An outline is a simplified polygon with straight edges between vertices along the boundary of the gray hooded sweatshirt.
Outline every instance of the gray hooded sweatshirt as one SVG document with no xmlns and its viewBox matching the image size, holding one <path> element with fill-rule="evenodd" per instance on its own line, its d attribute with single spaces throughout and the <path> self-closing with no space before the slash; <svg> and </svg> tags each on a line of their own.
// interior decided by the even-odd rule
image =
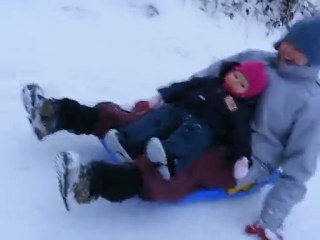
<svg viewBox="0 0 320 240">
<path fill-rule="evenodd" d="M 307 190 L 305 185 L 307 180 L 313 175 L 316 169 L 320 132 L 320 84 L 318 78 L 318 67 L 298 66 L 277 63 L 277 54 L 263 51 L 248 50 L 224 60 L 237 62 L 252 61 L 261 61 L 265 63 L 269 83 L 267 88 L 262 97 L 257 109 L 255 119 L 252 124 L 252 155 L 253 165 L 250 169 L 246 178 L 237 183 L 241 185 L 251 182 L 263 180 L 270 176 L 277 169 L 281 167 L 283 174 L 266 197 L 263 209 L 261 215 L 262 222 L 266 228 L 275 231 L 280 227 L 294 205 L 303 199 Z M 195 75 L 199 76 L 217 75 L 222 61 L 219 61 L 200 72 Z"/>
</svg>

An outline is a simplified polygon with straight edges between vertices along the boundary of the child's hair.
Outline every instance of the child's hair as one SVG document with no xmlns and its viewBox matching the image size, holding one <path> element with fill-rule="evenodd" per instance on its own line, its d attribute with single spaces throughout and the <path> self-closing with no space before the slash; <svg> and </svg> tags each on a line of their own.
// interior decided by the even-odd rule
<svg viewBox="0 0 320 240">
<path fill-rule="evenodd" d="M 218 76 L 223 82 L 224 77 L 231 71 L 236 67 L 241 65 L 239 64 L 241 63 L 235 62 L 229 62 L 226 61 L 222 62 L 222 63 L 220 67 L 219 76 Z"/>
</svg>

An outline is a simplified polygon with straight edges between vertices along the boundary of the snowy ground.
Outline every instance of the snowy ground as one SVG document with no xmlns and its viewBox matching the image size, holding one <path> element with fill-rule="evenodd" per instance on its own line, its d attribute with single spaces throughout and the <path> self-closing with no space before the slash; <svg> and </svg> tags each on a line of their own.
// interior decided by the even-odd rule
<svg viewBox="0 0 320 240">
<path fill-rule="evenodd" d="M 257 24 L 241 20 L 230 22 L 222 16 L 210 18 L 192 6 L 176 0 L 153 0 L 161 15 L 148 19 L 144 5 L 146 1 L 136 0 L 19 0 L 0 0 L 0 114 L 1 118 L 0 133 L 1 137 L 2 169 L 0 176 L 0 239 L 48 240 L 65 239 L 71 240 L 102 239 L 122 240 L 129 239 L 149 240 L 172 239 L 176 240 L 211 239 L 223 240 L 228 239 L 250 239 L 242 233 L 244 225 L 255 220 L 259 213 L 262 197 L 258 194 L 237 200 L 180 205 L 151 204 L 135 199 L 119 204 L 111 204 L 101 200 L 87 206 L 75 206 L 69 214 L 64 209 L 58 193 L 53 163 L 54 155 L 60 151 L 70 149 L 76 150 L 88 157 L 105 157 L 104 151 L 93 137 L 75 137 L 61 132 L 40 143 L 35 139 L 25 118 L 25 114 L 20 102 L 19 90 L 25 82 L 36 82 L 42 85 L 49 96 L 61 97 L 66 96 L 75 98 L 86 103 L 93 103 L 100 100 L 111 100 L 124 104 L 133 102 L 137 99 L 151 96 L 157 86 L 186 77 L 204 67 L 214 60 L 234 53 L 249 47 L 270 50 L 272 43 L 277 36 L 266 37 L 264 28 Z M 306 200 L 295 209 L 287 221 L 286 235 L 289 240 L 318 239 L 320 218 L 320 191 L 317 183 L 320 179 L 319 174 L 309 183 L 309 192 Z"/>
</svg>

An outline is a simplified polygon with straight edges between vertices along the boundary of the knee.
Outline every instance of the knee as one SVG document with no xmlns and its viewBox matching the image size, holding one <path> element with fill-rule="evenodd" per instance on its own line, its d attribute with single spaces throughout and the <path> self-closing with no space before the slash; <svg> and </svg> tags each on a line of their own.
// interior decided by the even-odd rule
<svg viewBox="0 0 320 240">
<path fill-rule="evenodd" d="M 170 104 L 166 105 L 165 105 L 156 110 L 155 111 L 157 115 L 158 113 L 158 116 L 170 116 L 174 115 L 178 113 L 178 109 L 173 105 Z"/>
</svg>

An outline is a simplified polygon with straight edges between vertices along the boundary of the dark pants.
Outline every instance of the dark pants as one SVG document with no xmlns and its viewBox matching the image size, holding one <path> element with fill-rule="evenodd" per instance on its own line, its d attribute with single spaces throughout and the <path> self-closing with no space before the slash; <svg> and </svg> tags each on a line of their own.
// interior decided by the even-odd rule
<svg viewBox="0 0 320 240">
<path fill-rule="evenodd" d="M 101 161 L 94 161 L 88 164 L 89 169 L 90 179 L 90 193 L 93 198 L 101 197 L 113 202 L 123 201 L 124 200 L 135 196 L 139 194 L 143 185 L 142 175 L 139 169 L 133 164 L 112 165 Z"/>
<path fill-rule="evenodd" d="M 61 130 L 59 129 L 66 130 L 72 132 L 76 134 L 92 134 L 96 128 L 99 120 L 99 110 L 96 108 L 86 106 L 81 104 L 74 100 L 66 98 L 60 100 L 56 100 L 55 105 L 56 103 L 57 109 L 57 130 Z"/>
<path fill-rule="evenodd" d="M 119 129 L 122 137 L 121 141 L 128 152 L 134 156 L 140 155 L 144 150 L 149 138 L 156 137 L 160 138 L 169 160 L 177 159 L 175 170 L 178 171 L 184 168 L 203 153 L 213 142 L 213 135 L 211 129 L 206 124 L 183 109 L 178 108 L 171 105 L 166 105 L 150 113 L 126 127 Z"/>
</svg>

